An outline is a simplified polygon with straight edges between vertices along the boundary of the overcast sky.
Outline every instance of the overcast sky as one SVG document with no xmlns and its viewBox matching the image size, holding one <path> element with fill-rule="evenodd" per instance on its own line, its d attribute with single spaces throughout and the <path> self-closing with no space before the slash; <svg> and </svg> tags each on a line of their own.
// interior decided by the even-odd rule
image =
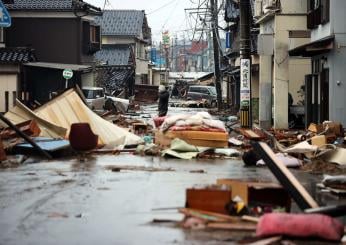
<svg viewBox="0 0 346 245">
<path fill-rule="evenodd" d="M 169 30 L 172 37 L 173 36 L 177 35 L 182 38 L 183 34 L 182 30 L 191 29 L 192 26 L 194 26 L 194 19 L 186 17 L 184 9 L 187 8 L 196 7 L 198 3 L 198 0 L 106 0 L 106 5 L 105 9 L 129 9 L 144 10 L 147 15 L 149 25 L 152 29 L 152 34 L 154 41 L 159 41 L 161 35 L 160 33 L 164 30 Z M 102 9 L 104 8 L 105 0 L 83 0 L 89 3 Z M 185 32 L 185 36 L 189 34 Z M 191 31 L 189 35 L 192 35 Z"/>
</svg>

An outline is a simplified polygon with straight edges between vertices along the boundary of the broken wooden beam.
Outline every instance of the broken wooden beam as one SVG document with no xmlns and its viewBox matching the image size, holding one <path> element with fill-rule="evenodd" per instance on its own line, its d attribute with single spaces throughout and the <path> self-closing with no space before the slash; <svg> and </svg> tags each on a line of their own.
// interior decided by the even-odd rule
<svg viewBox="0 0 346 245">
<path fill-rule="evenodd" d="M 271 171 L 282 185 L 286 189 L 297 204 L 302 210 L 320 207 L 316 202 L 290 171 L 287 168 L 275 155 L 268 145 L 262 142 L 254 142 L 253 146 L 256 152 L 260 155 Z"/>
<path fill-rule="evenodd" d="M 52 159 L 52 156 L 40 148 L 31 138 L 21 131 L 10 121 L 0 113 L 0 119 L 16 132 L 17 134 L 30 144 L 39 152 L 44 156 L 49 159 Z"/>
<path fill-rule="evenodd" d="M 36 121 L 34 120 L 29 120 L 15 125 L 20 131 L 31 137 L 36 137 L 40 135 L 41 131 Z M 8 127 L 9 128 L 6 128 L 0 132 L 0 138 L 4 139 L 4 140 L 18 137 L 17 133 L 12 128 Z"/>
</svg>

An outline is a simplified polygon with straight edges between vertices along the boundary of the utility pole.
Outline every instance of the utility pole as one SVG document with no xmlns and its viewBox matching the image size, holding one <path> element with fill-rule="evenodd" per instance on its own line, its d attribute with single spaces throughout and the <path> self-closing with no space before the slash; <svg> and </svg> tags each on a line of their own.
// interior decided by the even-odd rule
<svg viewBox="0 0 346 245">
<path fill-rule="evenodd" d="M 213 36 L 213 43 L 214 63 L 214 69 L 215 83 L 217 95 L 217 102 L 218 110 L 220 111 L 222 107 L 222 100 L 221 81 L 220 64 L 219 57 L 220 53 L 218 43 L 218 4 L 217 0 L 210 0 L 211 8 L 212 20 L 211 24 Z"/>
<path fill-rule="evenodd" d="M 183 51 L 184 49 L 183 60 L 184 70 L 182 71 L 186 72 L 186 57 L 187 59 L 186 54 L 186 46 L 185 39 L 185 35 L 184 33 L 183 40 Z"/>
<path fill-rule="evenodd" d="M 179 71 L 178 65 L 178 61 L 179 49 L 180 51 L 178 44 L 178 38 L 176 34 L 175 41 L 175 45 L 174 49 L 175 55 L 174 53 L 175 59 L 175 67 L 174 72 Z"/>
<path fill-rule="evenodd" d="M 250 30 L 251 8 L 250 4 L 250 0 L 240 0 L 240 54 L 240 119 L 241 127 L 250 128 L 252 127 L 252 121 L 251 98 L 251 53 Z"/>
<path fill-rule="evenodd" d="M 172 36 L 171 45 L 171 49 L 170 47 L 171 52 L 171 56 L 170 67 L 170 71 L 174 71 L 174 66 L 173 68 L 174 64 L 174 60 L 173 62 L 174 56 L 174 39 Z"/>
</svg>

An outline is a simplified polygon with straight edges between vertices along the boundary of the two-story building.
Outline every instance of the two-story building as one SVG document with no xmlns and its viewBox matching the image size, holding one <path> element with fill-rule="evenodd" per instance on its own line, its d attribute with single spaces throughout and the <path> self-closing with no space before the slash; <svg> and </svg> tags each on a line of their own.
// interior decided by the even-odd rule
<svg viewBox="0 0 346 245">
<path fill-rule="evenodd" d="M 306 25 L 311 31 L 311 39 L 305 44 L 290 50 L 289 52 L 290 56 L 298 56 L 311 58 L 311 73 L 306 76 L 305 85 L 306 125 L 311 122 L 320 123 L 326 120 L 330 120 L 340 122 L 346 126 L 346 71 L 345 67 L 346 53 L 346 21 L 345 17 L 346 7 L 346 1 L 342 0 L 305 0 L 304 5 L 307 9 L 307 16 Z"/>
<path fill-rule="evenodd" d="M 309 35 L 306 24 L 306 1 L 302 0 L 255 0 L 255 16 L 260 27 L 260 34 L 258 38 L 258 54 L 260 55 L 259 90 L 259 118 L 260 126 L 264 128 L 269 128 L 273 125 L 276 128 L 288 128 L 289 124 L 289 104 L 292 104 L 292 97 L 294 105 L 300 100 L 298 92 L 304 83 L 305 75 L 310 73 L 310 59 L 290 57 L 288 53 L 289 49 L 300 45 L 308 40 Z"/>
<path fill-rule="evenodd" d="M 17 92 L 20 91 L 20 87 L 22 76 L 21 77 L 23 64 L 35 61 L 36 59 L 33 49 L 29 48 L 14 47 L 5 47 L 5 39 L 4 35 L 5 29 L 11 27 L 11 17 L 8 12 L 5 6 L 0 2 L 0 66 L 0 113 L 6 112 L 15 105 L 16 98 L 23 96 Z M 5 4 L 9 1 L 4 1 Z"/>
<path fill-rule="evenodd" d="M 96 23 L 101 26 L 102 44 L 102 49 L 107 48 L 110 54 L 112 51 L 112 47 L 114 47 L 114 55 L 116 55 L 117 50 L 115 45 L 129 45 L 132 47 L 135 57 L 135 84 L 148 84 L 149 82 L 148 74 L 149 66 L 149 53 L 147 47 L 149 47 L 151 43 L 151 30 L 148 24 L 144 10 L 105 10 L 102 17 L 101 16 L 96 18 Z M 102 59 L 103 62 L 110 62 L 106 59 Z"/>
<path fill-rule="evenodd" d="M 43 103 L 49 100 L 52 93 L 58 92 L 66 88 L 77 84 L 81 86 L 93 85 L 94 81 L 93 71 L 92 67 L 93 63 L 93 54 L 100 49 L 100 27 L 94 23 L 94 17 L 102 15 L 102 11 L 98 8 L 80 0 L 9 0 L 4 3 L 12 17 L 12 26 L 5 29 L 5 43 L 7 48 L 20 47 L 25 47 L 34 50 L 38 62 L 27 62 L 23 66 L 22 78 L 20 82 L 21 92 L 25 93 L 25 101 L 30 102 L 36 101 Z M 67 83 L 62 74 L 64 69 L 70 69 L 74 72 L 73 76 Z"/>
</svg>

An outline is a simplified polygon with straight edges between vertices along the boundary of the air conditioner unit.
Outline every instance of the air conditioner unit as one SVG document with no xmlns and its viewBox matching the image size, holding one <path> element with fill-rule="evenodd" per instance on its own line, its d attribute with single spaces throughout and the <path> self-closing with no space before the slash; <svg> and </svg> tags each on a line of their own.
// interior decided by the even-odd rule
<svg viewBox="0 0 346 245">
<path fill-rule="evenodd" d="M 262 8 L 262 0 L 256 0 L 255 3 L 255 10 L 254 17 L 258 17 L 262 16 L 263 13 Z"/>
</svg>

